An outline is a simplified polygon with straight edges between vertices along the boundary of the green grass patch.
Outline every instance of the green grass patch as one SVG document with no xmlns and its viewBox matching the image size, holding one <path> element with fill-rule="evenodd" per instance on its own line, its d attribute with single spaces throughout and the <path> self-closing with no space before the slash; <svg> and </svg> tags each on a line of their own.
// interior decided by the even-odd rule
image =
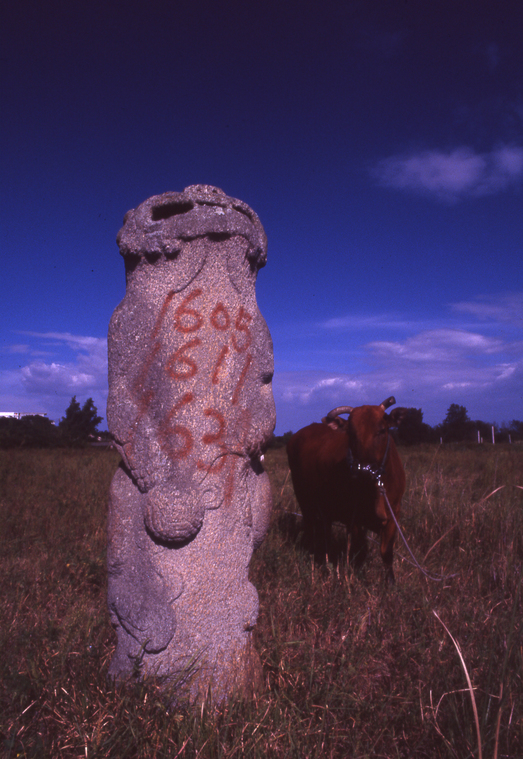
<svg viewBox="0 0 523 759">
<path fill-rule="evenodd" d="M 364 572 L 355 578 L 346 565 L 317 567 L 301 546 L 300 521 L 283 449 L 268 451 L 265 463 L 273 486 L 274 506 L 270 531 L 251 563 L 251 577 L 260 594 L 260 614 L 254 638 L 264 666 L 265 688 L 252 702 L 234 700 L 220 709 L 189 712 L 173 708 L 154 682 L 136 683 L 117 689 L 107 683 L 106 672 L 116 644 L 106 608 L 105 535 L 107 492 L 119 459 L 114 452 L 99 449 L 0 451 L 0 577 L 3 591 L 0 627 L 0 757 L 128 758 L 187 757 L 417 757 L 478 757 L 523 757 L 523 656 L 521 583 L 523 560 L 523 450 L 522 446 L 424 446 L 401 450 L 408 478 L 401 522 L 414 554 L 430 573 L 457 576 L 438 584 L 426 578 L 406 560 L 406 550 L 397 542 L 395 556 L 396 587 L 386 588 L 377 546 L 372 543 Z M 477 723 L 462 662 L 455 645 L 434 610 L 458 645 L 469 677 L 477 713 Z"/>
</svg>

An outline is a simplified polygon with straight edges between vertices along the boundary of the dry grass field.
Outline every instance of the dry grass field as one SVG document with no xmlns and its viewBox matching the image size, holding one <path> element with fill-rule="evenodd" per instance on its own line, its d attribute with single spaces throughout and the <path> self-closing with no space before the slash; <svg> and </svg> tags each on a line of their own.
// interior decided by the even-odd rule
<svg viewBox="0 0 523 759">
<path fill-rule="evenodd" d="M 401 523 L 415 555 L 431 574 L 456 575 L 439 583 L 428 579 L 406 560 L 407 552 L 398 540 L 395 558 L 396 586 L 387 589 L 376 545 L 372 544 L 365 570 L 356 578 L 341 560 L 338 566 L 315 567 L 302 547 L 298 516 L 283 450 L 269 450 L 265 463 L 272 480 L 275 505 L 270 533 L 251 563 L 251 577 L 260 594 L 260 615 L 255 634 L 265 673 L 266 689 L 252 702 L 233 701 L 218 710 L 200 709 L 193 713 L 170 707 L 154 683 L 133 683 L 117 689 L 107 684 L 106 674 L 115 641 L 106 610 L 105 529 L 107 491 L 119 458 L 108 450 L 0 451 L 0 568 L 3 599 L 0 623 L 0 757 L 84 758 L 293 757 L 410 758 L 523 757 L 523 619 L 521 593 L 523 562 L 523 446 L 429 446 L 401 450 L 408 478 Z"/>
</svg>

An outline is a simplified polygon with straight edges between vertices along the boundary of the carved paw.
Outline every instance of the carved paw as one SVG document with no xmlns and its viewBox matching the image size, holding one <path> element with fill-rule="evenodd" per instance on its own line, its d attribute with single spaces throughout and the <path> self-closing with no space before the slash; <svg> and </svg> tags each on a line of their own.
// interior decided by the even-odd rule
<svg viewBox="0 0 523 759">
<path fill-rule="evenodd" d="M 168 587 L 161 577 L 154 570 L 149 577 L 137 577 L 133 574 L 121 576 L 110 584 L 109 595 L 109 606 L 121 625 L 144 649 L 148 653 L 156 653 L 165 649 L 173 638 L 176 627 L 176 620 L 172 602 L 182 593 L 183 584 L 181 576 L 172 587 Z"/>
<path fill-rule="evenodd" d="M 153 488 L 147 495 L 144 516 L 145 523 L 149 531 L 157 538 L 169 542 L 177 543 L 185 541 L 195 536 L 202 526 L 206 505 L 197 489 L 191 487 L 184 491 L 171 481 Z"/>
</svg>

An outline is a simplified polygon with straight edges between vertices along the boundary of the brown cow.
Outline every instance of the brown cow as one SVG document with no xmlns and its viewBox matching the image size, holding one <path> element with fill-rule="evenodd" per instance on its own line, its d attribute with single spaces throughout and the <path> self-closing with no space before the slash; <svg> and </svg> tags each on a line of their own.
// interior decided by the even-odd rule
<svg viewBox="0 0 523 759">
<path fill-rule="evenodd" d="M 402 497 L 405 489 L 405 473 L 396 447 L 388 429 L 397 426 L 407 410 L 399 407 L 388 415 L 385 410 L 396 402 L 392 396 L 379 406 L 341 407 L 334 409 L 323 419 L 323 423 L 313 423 L 294 434 L 288 442 L 287 451 L 295 494 L 303 515 L 305 538 L 308 544 L 313 546 L 317 557 L 323 558 L 327 552 L 332 522 L 342 522 L 351 534 L 349 560 L 357 569 L 363 564 L 367 550 L 366 531 L 370 529 L 380 535 L 380 550 L 388 582 L 394 582 L 393 564 L 393 545 L 396 532 L 396 526 L 384 496 L 384 491 L 394 515 L 399 518 Z M 342 412 L 351 414 L 347 421 L 340 419 Z"/>
</svg>

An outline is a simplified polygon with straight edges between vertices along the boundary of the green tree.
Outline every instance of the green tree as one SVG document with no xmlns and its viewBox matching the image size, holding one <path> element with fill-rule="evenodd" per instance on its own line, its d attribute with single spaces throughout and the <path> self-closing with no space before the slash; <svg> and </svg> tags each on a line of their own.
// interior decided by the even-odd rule
<svg viewBox="0 0 523 759">
<path fill-rule="evenodd" d="M 67 409 L 58 426 L 61 434 L 62 440 L 69 445 L 79 445 L 86 444 L 90 437 L 97 435 L 97 428 L 103 418 L 98 415 L 92 398 L 88 398 L 82 407 L 74 395 Z"/>
<path fill-rule="evenodd" d="M 412 408 L 408 408 L 404 416 L 399 425 L 398 432 L 398 440 L 401 444 L 410 445 L 435 441 L 437 437 L 431 426 L 423 422 L 423 413 L 421 409 Z"/>
<path fill-rule="evenodd" d="M 463 406 L 456 404 L 451 404 L 447 410 L 447 414 L 439 429 L 441 436 L 445 442 L 460 442 L 469 439 L 473 439 L 474 432 L 475 428 L 473 423 L 468 416 L 467 409 Z"/>
<path fill-rule="evenodd" d="M 517 420 L 512 420 L 510 423 L 508 428 L 513 440 L 523 440 L 523 421 Z"/>
<path fill-rule="evenodd" d="M 473 424 L 476 431 L 476 440 L 478 431 L 481 439 L 482 438 L 484 442 L 490 442 L 492 434 L 492 424 L 481 420 L 475 420 Z"/>
<path fill-rule="evenodd" d="M 59 437 L 58 430 L 48 418 L 38 415 L 28 415 L 20 419 L 12 418 L 0 418 L 0 448 L 16 448 L 20 447 L 43 448 L 53 447 L 59 444 Z"/>
<path fill-rule="evenodd" d="M 280 436 L 277 436 L 273 434 L 268 442 L 267 447 L 276 449 L 280 448 L 285 447 L 288 441 L 293 435 L 292 431 L 289 431 Z"/>
</svg>

